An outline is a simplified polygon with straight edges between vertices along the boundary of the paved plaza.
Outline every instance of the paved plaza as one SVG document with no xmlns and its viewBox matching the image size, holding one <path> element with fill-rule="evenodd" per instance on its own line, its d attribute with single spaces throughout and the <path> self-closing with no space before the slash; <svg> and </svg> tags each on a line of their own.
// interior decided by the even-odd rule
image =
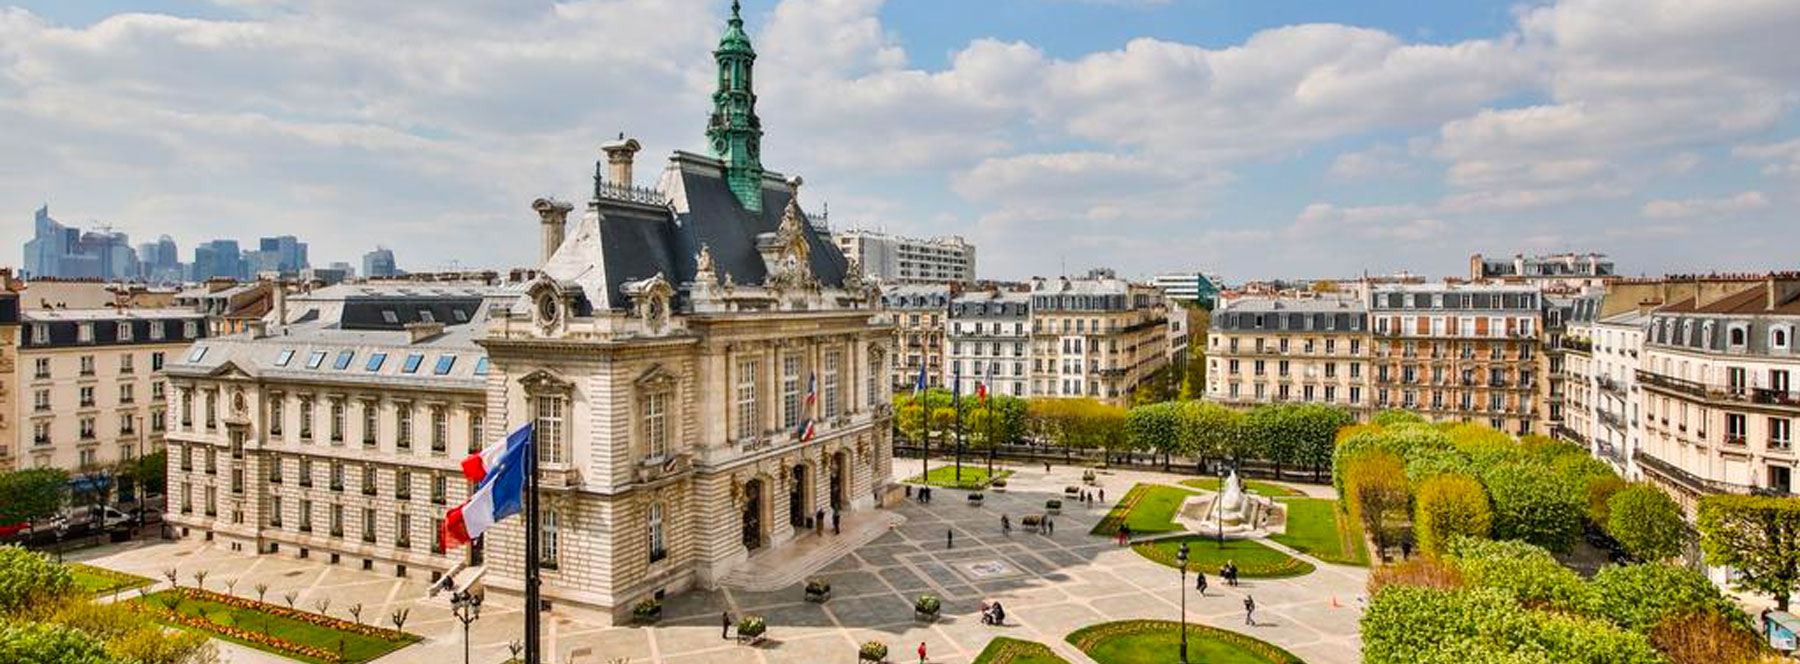
<svg viewBox="0 0 1800 664">
<path fill-rule="evenodd" d="M 918 643 L 925 642 L 933 662 L 969 663 L 994 636 L 1044 642 L 1071 662 L 1091 662 L 1062 639 L 1084 625 L 1134 618 L 1176 619 L 1179 601 L 1177 571 L 1151 562 L 1105 538 L 1086 534 L 1107 511 L 1098 501 L 1091 509 L 1067 500 L 1052 537 L 1025 533 L 1015 525 L 1023 514 L 1041 512 L 1043 502 L 1080 481 L 1081 467 L 1009 466 L 1016 471 L 1006 493 L 987 493 L 984 506 L 970 506 L 961 491 L 938 489 L 932 505 L 909 502 L 893 510 L 905 519 L 833 561 L 816 574 L 833 584 L 833 597 L 824 604 L 807 603 L 799 583 L 773 591 L 727 589 L 678 595 L 665 602 L 663 621 L 655 627 L 603 627 L 553 613 L 545 622 L 545 643 L 555 662 L 607 664 L 621 657 L 634 664 L 855 662 L 856 644 L 873 639 L 889 643 L 892 662 L 911 662 Z M 352 568 L 274 556 L 247 556 L 191 541 L 95 550 L 83 557 L 87 562 L 160 580 L 163 568 L 179 567 L 185 584 L 192 569 L 208 569 L 208 587 L 222 591 L 225 579 L 237 578 L 236 593 L 247 596 L 258 582 L 270 585 L 269 602 L 294 589 L 302 593 L 296 606 L 310 607 L 318 597 L 331 597 L 333 615 L 349 617 L 343 607 L 362 602 L 365 619 L 408 606 L 413 612 L 405 628 L 426 638 L 379 662 L 449 664 L 463 657 L 462 630 L 443 598 L 427 599 L 424 579 L 397 579 Z M 1353 664 L 1360 661 L 1357 626 L 1367 570 L 1326 564 L 1288 550 L 1319 568 L 1311 575 L 1288 579 L 1251 579 L 1232 589 L 1214 579 L 1204 599 L 1188 590 L 1188 620 L 1247 633 L 1286 648 L 1311 664 Z M 520 637 L 523 621 L 517 597 L 491 596 L 471 631 L 473 662 L 495 664 L 509 657 L 507 643 Z M 770 640 L 754 648 L 720 638 L 719 612 L 765 616 Z M 1117 501 L 1134 482 L 1177 483 L 1176 476 L 1130 471 L 1100 475 L 1109 499 Z M 912 599 L 923 592 L 943 597 L 943 618 L 932 625 L 913 621 Z M 982 626 L 977 617 L 982 601 L 1001 601 L 1007 608 L 1007 626 Z M 236 664 L 285 661 L 254 651 L 225 645 L 228 660 Z M 1242 599 L 1247 592 L 1257 600 L 1259 627 L 1244 627 Z M 907 477 L 919 472 L 918 461 L 897 460 L 896 473 Z M 1011 514 L 1015 529 L 1007 536 L 999 526 L 1000 515 Z M 954 547 L 946 548 L 946 532 L 954 535 Z"/>
</svg>

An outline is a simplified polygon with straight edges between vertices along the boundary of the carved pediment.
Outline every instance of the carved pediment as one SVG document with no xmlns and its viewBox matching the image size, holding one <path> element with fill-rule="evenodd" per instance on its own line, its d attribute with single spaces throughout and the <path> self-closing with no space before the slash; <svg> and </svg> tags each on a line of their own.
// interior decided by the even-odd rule
<svg viewBox="0 0 1800 664">
<path fill-rule="evenodd" d="M 674 288 L 662 273 L 658 272 L 650 278 L 621 284 L 620 288 L 631 304 L 634 314 L 641 319 L 651 331 L 662 331 L 666 326 L 670 313 L 670 302 L 674 293 Z"/>
<path fill-rule="evenodd" d="M 519 382 L 522 388 L 530 395 L 536 396 L 541 395 L 562 396 L 573 392 L 574 385 L 551 372 L 544 370 L 536 370 L 520 379 Z"/>
<path fill-rule="evenodd" d="M 255 375 L 233 361 L 227 360 L 209 371 L 207 375 L 212 378 L 227 379 L 250 379 Z"/>
<path fill-rule="evenodd" d="M 672 390 L 679 380 L 679 376 L 669 370 L 660 363 L 652 366 L 634 379 L 633 383 L 640 391 Z"/>
</svg>

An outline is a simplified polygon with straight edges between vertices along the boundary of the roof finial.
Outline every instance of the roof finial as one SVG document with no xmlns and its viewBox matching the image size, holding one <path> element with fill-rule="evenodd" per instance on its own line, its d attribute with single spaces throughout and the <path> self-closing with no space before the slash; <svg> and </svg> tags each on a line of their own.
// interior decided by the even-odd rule
<svg viewBox="0 0 1800 664">
<path fill-rule="evenodd" d="M 595 169 L 593 178 L 594 186 L 593 198 L 598 201 L 601 197 L 603 182 L 602 175 L 603 163 L 600 159 L 595 161 Z"/>
<path fill-rule="evenodd" d="M 732 5 L 732 21 L 734 22 L 741 23 L 741 14 L 740 16 L 741 6 L 739 0 L 733 0 Z"/>
</svg>

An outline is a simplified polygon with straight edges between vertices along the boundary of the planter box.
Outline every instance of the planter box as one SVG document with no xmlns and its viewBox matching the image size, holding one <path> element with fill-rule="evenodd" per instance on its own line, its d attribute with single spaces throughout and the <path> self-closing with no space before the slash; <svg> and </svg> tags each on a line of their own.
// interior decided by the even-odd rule
<svg viewBox="0 0 1800 664">
<path fill-rule="evenodd" d="M 939 613 L 935 612 L 931 613 L 922 612 L 915 609 L 914 615 L 915 621 L 926 622 L 934 622 L 938 619 Z"/>
<path fill-rule="evenodd" d="M 643 624 L 654 624 L 659 622 L 662 617 L 662 611 L 660 609 L 649 613 L 633 613 L 633 620 L 638 623 Z"/>
<path fill-rule="evenodd" d="M 805 599 L 810 602 L 821 603 L 825 602 L 831 598 L 831 591 L 827 590 L 827 591 L 815 593 L 816 592 L 809 592 L 805 593 Z"/>
</svg>

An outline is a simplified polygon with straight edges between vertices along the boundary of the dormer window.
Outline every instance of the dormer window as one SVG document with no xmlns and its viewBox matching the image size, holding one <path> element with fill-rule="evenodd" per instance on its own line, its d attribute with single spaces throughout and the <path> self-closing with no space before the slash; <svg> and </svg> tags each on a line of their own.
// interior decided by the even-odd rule
<svg viewBox="0 0 1800 664">
<path fill-rule="evenodd" d="M 1740 324 L 1732 324 L 1728 330 L 1728 343 L 1730 347 L 1737 348 L 1741 348 L 1747 344 L 1748 332 L 1747 326 Z"/>
<path fill-rule="evenodd" d="M 1779 326 L 1771 328 L 1770 335 L 1770 348 L 1777 350 L 1787 350 L 1791 343 L 1792 331 L 1790 327 Z"/>
<path fill-rule="evenodd" d="M 83 343 L 92 343 L 94 340 L 94 329 L 92 323 L 83 322 L 78 325 L 78 342 Z"/>
</svg>

